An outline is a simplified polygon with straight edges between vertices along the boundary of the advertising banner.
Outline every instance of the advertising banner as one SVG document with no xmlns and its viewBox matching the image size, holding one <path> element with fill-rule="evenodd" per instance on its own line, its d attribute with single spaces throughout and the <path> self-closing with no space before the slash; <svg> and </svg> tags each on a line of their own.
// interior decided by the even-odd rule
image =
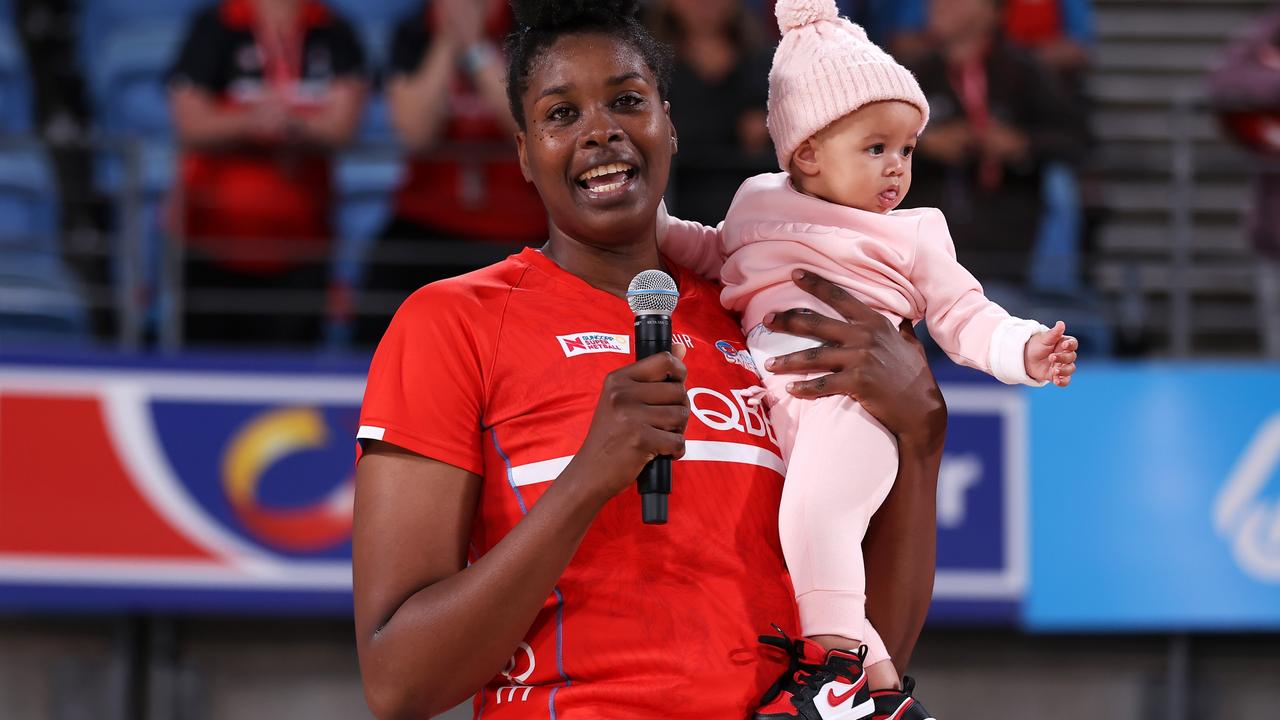
<svg viewBox="0 0 1280 720">
<path fill-rule="evenodd" d="M 1068 392 L 1030 394 L 1031 463 L 1033 468 L 1031 574 L 1024 620 L 1030 627 L 1047 630 L 1153 630 L 1280 629 L 1280 366 L 1162 365 L 1094 368 L 1080 376 Z"/>
<path fill-rule="evenodd" d="M 349 613 L 354 441 L 366 362 L 339 367 L 275 366 L 261 362 L 120 360 L 35 363 L 0 359 L 0 609 L 135 611 Z M 944 387 L 952 419 L 939 486 L 939 564 L 932 620 L 1015 622 L 1026 580 L 1024 394 L 974 374 L 950 372 Z"/>
</svg>

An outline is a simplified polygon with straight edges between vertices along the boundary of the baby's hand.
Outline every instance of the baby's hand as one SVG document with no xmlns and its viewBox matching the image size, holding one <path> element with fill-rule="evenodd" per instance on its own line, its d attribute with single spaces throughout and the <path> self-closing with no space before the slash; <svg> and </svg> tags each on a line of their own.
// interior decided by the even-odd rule
<svg viewBox="0 0 1280 720">
<path fill-rule="evenodd" d="M 1028 376 L 1038 381 L 1051 381 L 1060 388 L 1068 386 L 1076 369 L 1078 342 L 1076 338 L 1065 335 L 1065 324 L 1059 320 L 1052 329 L 1032 335 L 1028 340 L 1024 349 L 1024 358 L 1025 368 Z"/>
</svg>

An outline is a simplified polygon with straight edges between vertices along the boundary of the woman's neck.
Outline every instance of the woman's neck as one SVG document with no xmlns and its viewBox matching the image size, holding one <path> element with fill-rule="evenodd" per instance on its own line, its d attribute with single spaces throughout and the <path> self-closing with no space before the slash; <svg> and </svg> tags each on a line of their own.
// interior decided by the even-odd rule
<svg viewBox="0 0 1280 720">
<path fill-rule="evenodd" d="M 596 245 L 574 239 L 552 225 L 549 242 L 542 248 L 543 254 L 566 271 L 598 289 L 620 297 L 624 296 L 631 281 L 640 271 L 663 267 L 657 248 L 655 225 L 639 237 L 656 238 L 646 242 L 609 246 Z"/>
</svg>

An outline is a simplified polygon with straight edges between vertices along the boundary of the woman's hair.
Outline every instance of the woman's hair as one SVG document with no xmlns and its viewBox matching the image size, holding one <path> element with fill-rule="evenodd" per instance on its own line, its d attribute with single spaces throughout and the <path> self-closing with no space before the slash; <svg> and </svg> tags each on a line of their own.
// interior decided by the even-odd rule
<svg viewBox="0 0 1280 720">
<path fill-rule="evenodd" d="M 641 0 L 510 0 L 517 28 L 505 39 L 508 62 L 507 93 L 511 114 L 521 129 L 527 127 L 521 98 L 528 89 L 528 77 L 534 62 L 542 52 L 562 36 L 581 33 L 594 33 L 606 35 L 629 45 L 639 53 L 656 79 L 660 96 L 664 99 L 668 94 L 672 63 L 670 50 L 655 39 L 636 17 L 641 4 Z"/>
</svg>

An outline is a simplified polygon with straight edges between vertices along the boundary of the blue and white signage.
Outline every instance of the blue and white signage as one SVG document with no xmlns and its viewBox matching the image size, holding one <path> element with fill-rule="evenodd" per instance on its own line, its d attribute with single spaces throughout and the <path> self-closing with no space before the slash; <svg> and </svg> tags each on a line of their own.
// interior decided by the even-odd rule
<svg viewBox="0 0 1280 720">
<path fill-rule="evenodd" d="M 1031 393 L 1032 533 L 1031 578 L 1025 616 L 1028 626 L 1047 630 L 1280 628 L 1280 366 L 1158 366 L 1095 368 L 1079 376 L 1068 392 Z"/>
<path fill-rule="evenodd" d="M 949 412 L 948 436 L 938 483 L 938 566 L 930 621 L 1015 621 L 1026 583 L 1026 394 L 1019 388 L 1005 386 L 984 378 L 978 382 L 944 382 L 943 389 Z"/>
</svg>

